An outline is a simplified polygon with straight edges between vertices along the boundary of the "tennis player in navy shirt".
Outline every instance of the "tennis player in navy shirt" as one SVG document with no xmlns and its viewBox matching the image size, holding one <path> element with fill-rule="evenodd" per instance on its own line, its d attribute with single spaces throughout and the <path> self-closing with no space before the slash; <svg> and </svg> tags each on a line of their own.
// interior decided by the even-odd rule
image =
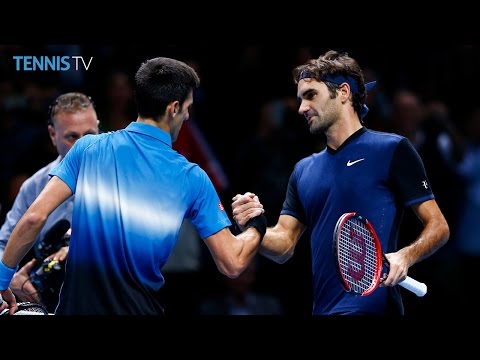
<svg viewBox="0 0 480 360">
<path fill-rule="evenodd" d="M 8 286 L 19 262 L 32 245 L 50 213 L 66 199 L 75 194 L 69 254 L 66 262 L 65 277 L 55 314 L 66 315 L 163 315 L 163 309 L 156 296 L 164 282 L 161 270 L 176 243 L 183 220 L 189 218 L 208 247 L 220 272 L 230 277 L 236 277 L 245 270 L 257 251 L 259 243 L 266 230 L 266 220 L 260 207 L 251 212 L 251 228 L 236 237 L 229 230 L 231 224 L 211 181 L 203 170 L 172 149 L 172 142 L 176 140 L 182 125 L 189 117 L 189 110 L 193 103 L 193 89 L 198 87 L 200 81 L 195 71 L 183 62 L 167 58 L 154 58 L 142 64 L 135 76 L 135 90 L 138 118 L 124 129 L 97 135 L 88 135 L 78 140 L 60 164 L 51 171 L 52 178 L 13 230 L 0 264 L 0 294 L 6 303 L 0 304 L 0 310 L 8 306 L 13 314 L 16 309 L 16 302 Z"/>
<path fill-rule="evenodd" d="M 299 161 L 291 174 L 285 200 L 277 224 L 268 228 L 260 249 L 261 254 L 279 263 L 284 263 L 293 255 L 296 244 L 306 229 L 311 242 L 313 282 L 313 315 L 368 315 L 405 314 L 398 283 L 405 279 L 411 266 L 431 255 L 449 240 L 449 227 L 436 202 L 421 159 L 412 145 L 407 139 L 399 135 L 374 131 L 364 127 L 362 119 L 368 111 L 365 101 L 367 91 L 373 84 L 365 84 L 361 68 L 357 62 L 346 53 L 328 51 L 317 59 L 313 59 L 293 70 L 293 77 L 297 87 L 297 94 L 300 104 L 298 112 L 306 118 L 311 134 L 326 134 L 327 144 L 325 149 Z M 363 297 L 352 295 L 344 290 L 336 272 L 336 263 L 332 250 L 332 242 L 336 221 L 345 212 L 357 212 L 371 221 L 380 239 L 382 247 L 390 264 L 389 271 L 381 286 L 370 295 Z M 423 229 L 414 242 L 401 249 L 397 249 L 397 237 L 405 207 L 411 207 L 423 224 Z M 249 218 L 249 214 L 261 203 L 250 193 L 234 196 L 232 205 L 235 222 L 241 227 Z"/>
</svg>

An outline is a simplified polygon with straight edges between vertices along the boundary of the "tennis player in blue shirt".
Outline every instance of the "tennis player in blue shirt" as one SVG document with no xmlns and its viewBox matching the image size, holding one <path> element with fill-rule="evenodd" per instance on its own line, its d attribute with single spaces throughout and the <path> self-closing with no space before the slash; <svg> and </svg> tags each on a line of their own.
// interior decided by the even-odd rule
<svg viewBox="0 0 480 360">
<path fill-rule="evenodd" d="M 368 111 L 365 104 L 366 92 L 371 84 L 365 84 L 361 69 L 356 61 L 345 53 L 331 51 L 294 69 L 293 75 L 300 104 L 298 112 L 306 118 L 311 134 L 326 134 L 327 145 L 325 149 L 298 162 L 291 175 L 283 207 L 276 225 L 268 228 L 259 253 L 279 263 L 285 262 L 293 255 L 295 246 L 306 229 L 311 240 L 313 283 L 313 315 L 345 314 L 365 315 L 404 314 L 399 286 L 394 286 L 406 278 L 409 267 L 428 257 L 447 242 L 449 237 L 449 227 L 435 200 L 426 175 L 422 160 L 408 140 L 402 136 L 374 131 L 364 128 L 362 120 Z M 371 221 L 380 239 L 382 247 L 390 264 L 388 276 L 384 279 L 383 284 L 370 295 L 363 297 L 352 295 L 344 290 L 336 274 L 336 264 L 332 249 L 332 240 L 337 219 L 345 212 L 357 212 Z M 406 207 L 411 207 L 425 227 L 413 243 L 401 249 L 397 249 L 397 238 L 403 213 Z M 232 204 L 235 221 L 241 226 L 249 219 L 249 215 L 259 203 L 251 193 L 236 195 Z"/>
<path fill-rule="evenodd" d="M 31 246 L 50 213 L 71 195 L 75 194 L 70 247 L 66 265 L 65 279 L 55 313 L 63 315 L 163 315 L 163 309 L 155 296 L 165 282 L 160 270 L 166 262 L 177 240 L 181 224 L 185 218 L 189 218 L 208 247 L 219 270 L 228 277 L 236 277 L 246 268 L 255 255 L 266 228 L 266 221 L 261 208 L 252 211 L 248 229 L 236 237 L 228 230 L 231 224 L 211 181 L 203 170 L 172 149 L 172 142 L 176 139 L 184 121 L 188 120 L 193 100 L 193 89 L 198 87 L 200 81 L 195 71 L 183 62 L 167 58 L 154 58 L 141 65 L 135 76 L 135 90 L 138 118 L 124 129 L 80 139 L 56 168 L 51 171 L 52 178 L 13 231 L 0 264 L 0 292 L 5 302 L 0 308 L 8 305 L 12 314 L 17 305 L 8 285 L 18 263 Z"/>
</svg>

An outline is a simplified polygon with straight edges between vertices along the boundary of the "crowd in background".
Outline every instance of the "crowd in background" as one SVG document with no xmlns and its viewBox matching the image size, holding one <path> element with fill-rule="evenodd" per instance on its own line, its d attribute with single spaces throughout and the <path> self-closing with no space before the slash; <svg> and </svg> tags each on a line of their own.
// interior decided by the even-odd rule
<svg viewBox="0 0 480 360">
<path fill-rule="evenodd" d="M 202 85 L 195 93 L 191 118 L 182 129 L 174 148 L 192 161 L 200 164 L 212 179 L 228 213 L 233 195 L 250 191 L 256 193 L 264 205 L 269 224 L 275 223 L 282 206 L 290 173 L 298 160 L 324 148 L 324 138 L 310 134 L 305 121 L 297 112 L 296 88 L 290 75 L 293 67 L 319 55 L 329 48 L 317 44 L 313 46 L 273 46 L 262 45 L 217 47 L 140 45 L 127 47 L 90 45 L 22 46 L 0 45 L 0 205 L 2 222 L 24 180 L 57 156 L 46 131 L 48 107 L 59 94 L 69 91 L 80 91 L 90 95 L 95 103 L 102 132 L 122 129 L 136 119 L 131 82 L 136 68 L 147 58 L 159 56 L 175 57 L 188 63 L 200 74 Z M 470 308 L 472 300 L 466 283 L 478 273 L 476 264 L 480 259 L 480 237 L 474 229 L 480 221 L 480 107 L 476 88 L 479 79 L 480 47 L 462 44 L 448 47 L 415 47 L 361 46 L 337 47 L 355 57 L 365 70 L 366 81 L 377 80 L 377 87 L 369 93 L 367 100 L 370 111 L 364 125 L 375 130 L 395 132 L 409 138 L 421 155 L 436 198 L 450 225 L 451 235 L 449 243 L 429 259 L 411 268 L 409 275 L 428 284 L 428 294 L 422 299 L 404 291 L 405 314 L 457 313 Z M 243 276 L 233 280 L 219 274 L 194 230 L 186 223 L 179 244 L 165 270 L 166 283 L 163 292 L 166 310 L 179 315 L 208 314 L 268 314 L 307 315 L 311 313 L 311 279 L 309 239 L 305 236 L 300 242 L 292 259 L 281 266 L 260 256 Z M 17 71 L 12 57 L 19 55 L 68 56 L 79 55 L 93 59 L 88 70 L 72 71 Z M 404 244 L 411 242 L 421 225 L 410 210 L 405 213 L 399 240 Z"/>
</svg>

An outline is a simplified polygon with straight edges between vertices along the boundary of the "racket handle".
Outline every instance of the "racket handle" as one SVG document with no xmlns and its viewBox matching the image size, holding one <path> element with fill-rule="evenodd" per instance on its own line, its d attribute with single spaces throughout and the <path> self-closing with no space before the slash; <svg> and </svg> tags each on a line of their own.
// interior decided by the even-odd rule
<svg viewBox="0 0 480 360">
<path fill-rule="evenodd" d="M 420 282 L 408 276 L 407 276 L 405 280 L 399 283 L 399 285 L 412 292 L 416 294 L 417 296 L 422 297 L 427 293 L 427 288 L 426 284 Z"/>
</svg>

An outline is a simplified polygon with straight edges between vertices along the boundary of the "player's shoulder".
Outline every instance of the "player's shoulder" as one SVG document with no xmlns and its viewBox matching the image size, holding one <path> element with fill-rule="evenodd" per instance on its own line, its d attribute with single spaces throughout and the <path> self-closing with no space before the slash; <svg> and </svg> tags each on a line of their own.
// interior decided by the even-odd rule
<svg viewBox="0 0 480 360">
<path fill-rule="evenodd" d="M 317 160 L 322 158 L 322 157 L 326 156 L 327 152 L 327 147 L 326 147 L 321 150 L 321 151 L 313 153 L 310 155 L 303 158 L 297 162 L 296 167 L 300 167 L 299 168 L 307 166 L 313 162 L 317 161 Z"/>
<path fill-rule="evenodd" d="M 203 169 L 196 163 L 192 162 L 186 158 L 183 154 L 174 149 L 172 149 L 172 156 L 175 163 L 178 168 L 183 170 L 187 172 L 193 171 L 194 172 L 198 172 Z"/>
<path fill-rule="evenodd" d="M 368 142 L 371 145 L 376 145 L 376 147 L 386 148 L 390 148 L 394 149 L 401 143 L 408 139 L 401 135 L 395 133 L 368 129 L 365 132 L 365 136 L 364 141 Z"/>
<path fill-rule="evenodd" d="M 82 137 L 75 142 L 74 147 L 76 149 L 85 149 L 89 148 L 93 145 L 98 143 L 103 140 L 106 139 L 114 133 L 112 132 L 105 132 L 107 133 L 93 134 L 88 134 Z"/>
<path fill-rule="evenodd" d="M 196 163 L 190 161 L 183 155 L 175 151 L 174 153 L 175 161 L 175 165 L 181 173 L 182 173 L 192 182 L 197 182 L 200 180 L 204 180 L 209 178 L 205 170 L 201 166 Z"/>
<path fill-rule="evenodd" d="M 365 134 L 369 137 L 373 138 L 379 141 L 388 142 L 400 143 L 405 137 L 396 133 L 374 130 L 370 129 L 366 129 Z"/>
</svg>

